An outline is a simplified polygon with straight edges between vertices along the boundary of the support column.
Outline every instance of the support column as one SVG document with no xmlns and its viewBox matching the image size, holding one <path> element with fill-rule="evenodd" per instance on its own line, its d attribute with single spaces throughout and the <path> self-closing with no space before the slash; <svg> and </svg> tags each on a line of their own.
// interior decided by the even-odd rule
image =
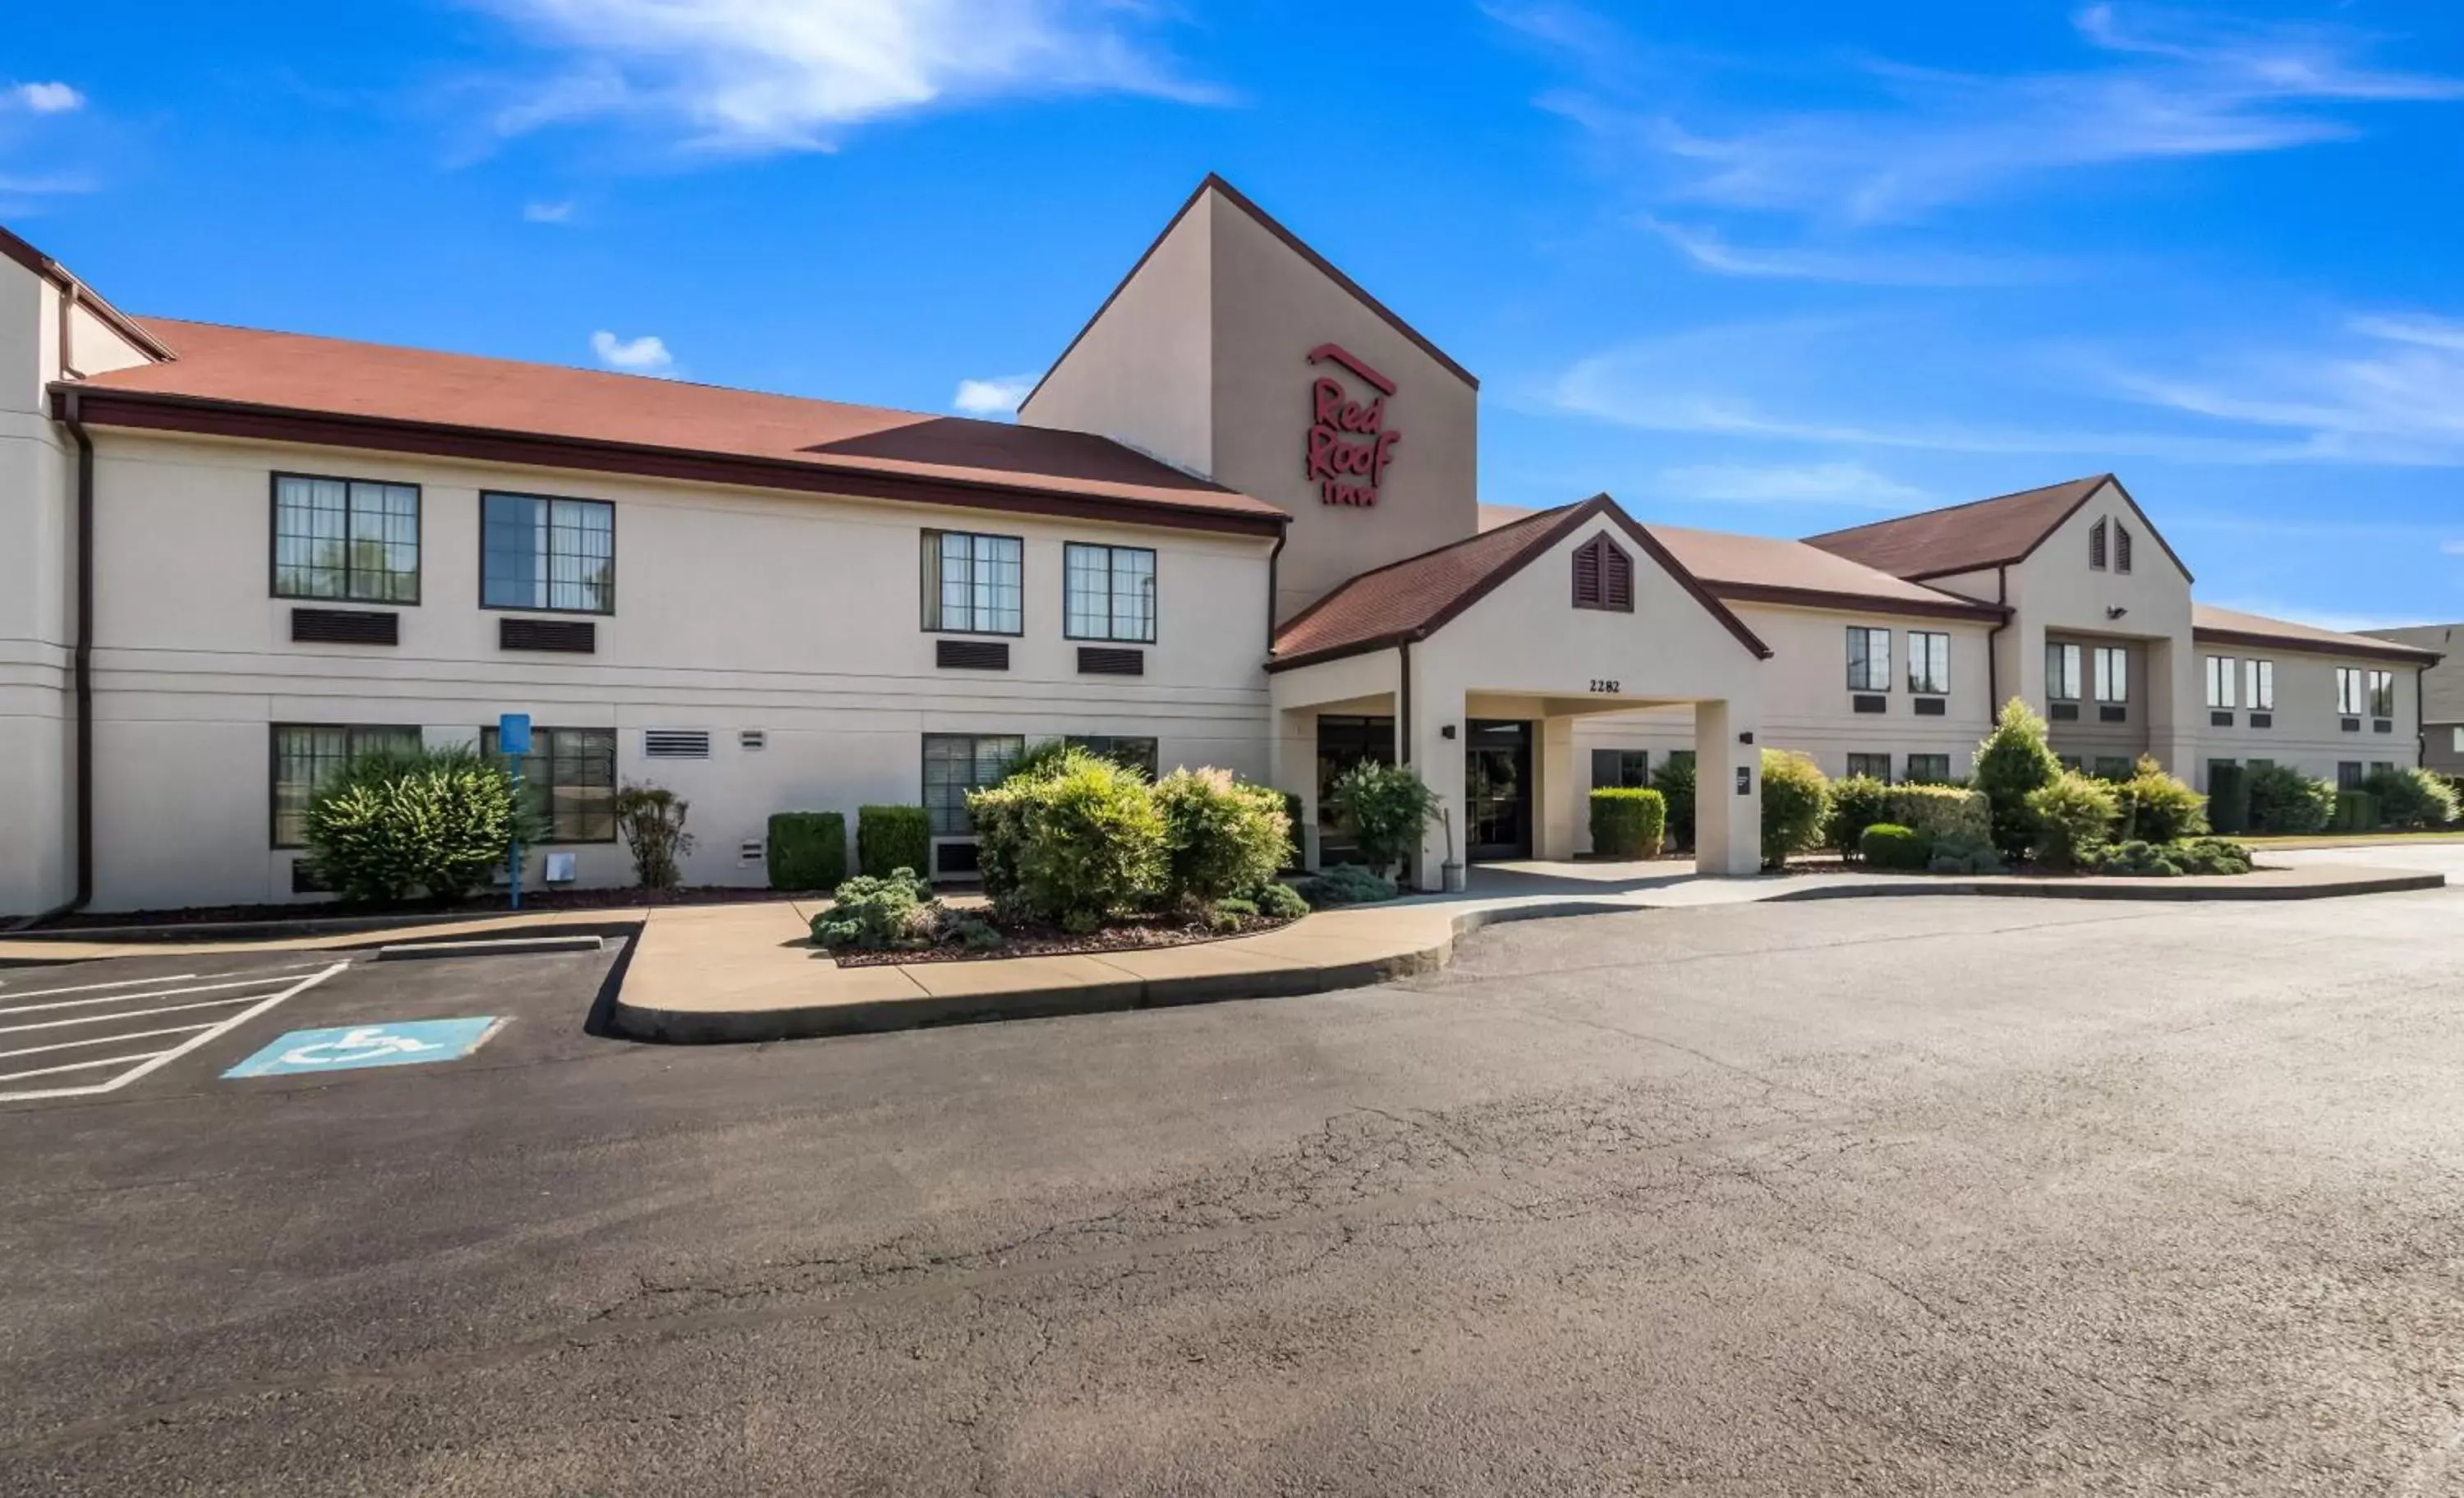
<svg viewBox="0 0 2464 1498">
<path fill-rule="evenodd" d="M 1568 860 L 1574 856 L 1577 828 L 1583 825 L 1583 790 L 1575 776 L 1574 733 L 1576 718 L 1571 716 L 1544 717 L 1535 723 L 1533 810 L 1534 821 L 1533 856 L 1538 859 Z"/>
<path fill-rule="evenodd" d="M 1761 779 L 1760 745 L 1740 742 L 1741 738 L 1755 737 L 1752 716 L 1726 699 L 1697 702 L 1695 710 L 1697 768 L 1696 861 L 1698 872 L 1710 875 L 1746 876 L 1760 872 Z"/>
<path fill-rule="evenodd" d="M 1436 691 L 1415 658 L 1412 664 L 1409 731 L 1398 717 L 1398 738 L 1407 735 L 1411 763 L 1433 792 L 1450 824 L 1453 857 L 1465 862 L 1467 825 L 1464 749 L 1465 699 L 1461 690 Z M 1421 856 L 1415 870 L 1407 870 L 1407 880 L 1424 892 L 1442 889 L 1441 866 L 1447 854 L 1450 833 L 1434 818 L 1425 829 Z"/>
<path fill-rule="evenodd" d="M 1268 747 L 1268 783 L 1278 790 L 1298 795 L 1300 824 L 1293 829 L 1303 867 L 1313 870 L 1320 867 L 1317 841 L 1318 792 L 1315 746 L 1316 711 L 1312 710 L 1277 710 L 1272 713 Z"/>
</svg>

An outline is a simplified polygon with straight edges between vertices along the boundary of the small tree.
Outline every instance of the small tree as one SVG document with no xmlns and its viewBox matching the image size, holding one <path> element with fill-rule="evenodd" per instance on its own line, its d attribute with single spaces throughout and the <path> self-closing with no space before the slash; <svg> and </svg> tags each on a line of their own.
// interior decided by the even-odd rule
<svg viewBox="0 0 2464 1498">
<path fill-rule="evenodd" d="M 2109 782 L 2067 770 L 2028 796 L 2026 804 L 2036 828 L 2034 849 L 2037 858 L 2051 869 L 2071 870 L 2079 867 L 2096 849 L 2111 839 L 2120 815 L 2119 789 Z"/>
<path fill-rule="evenodd" d="M 2325 829 L 2335 816 L 2337 802 L 2335 788 L 2327 782 L 2304 775 L 2288 765 L 2278 764 L 2253 769 L 2248 776 L 2249 828 L 2256 833 L 2305 834 Z"/>
<path fill-rule="evenodd" d="M 1652 771 L 1653 787 L 1661 792 L 1666 804 L 1666 835 L 1679 848 L 1691 851 L 1695 844 L 1695 819 L 1697 793 L 1696 760 L 1690 755 L 1670 757 Z"/>
<path fill-rule="evenodd" d="M 305 834 L 313 872 L 349 902 L 399 902 L 419 892 L 440 900 L 461 899 L 484 885 L 491 871 L 503 864 L 517 832 L 529 840 L 531 818 L 517 804 L 502 768 L 467 747 L 376 754 L 357 760 L 307 807 Z"/>
<path fill-rule="evenodd" d="M 1791 855 L 1820 846 L 1830 808 L 1830 784 L 1814 760 L 1800 752 L 1766 748 L 1762 754 L 1762 859 L 1765 869 L 1780 869 Z"/>
<path fill-rule="evenodd" d="M 1846 777 L 1832 782 L 1831 808 L 1825 830 L 1825 844 L 1848 858 L 1860 858 L 1862 834 L 1868 826 L 1891 822 L 1887 805 L 1891 788 L 1881 779 L 1859 775 Z"/>
<path fill-rule="evenodd" d="M 985 888 L 998 909 L 1059 924 L 1071 932 L 1089 932 L 1147 901 L 1161 888 L 1165 870 L 1164 822 L 1143 775 L 1084 751 L 1071 748 L 1033 775 L 1015 777 L 997 786 L 970 793 L 968 803 L 976 822 Z"/>
<path fill-rule="evenodd" d="M 1374 870 L 1383 874 L 1395 870 L 1419 850 L 1427 825 L 1437 810 L 1438 799 L 1414 768 L 1365 760 L 1344 773 L 1332 785 L 1333 800 L 1352 824 L 1356 843 Z"/>
<path fill-rule="evenodd" d="M 2136 762 L 2133 776 L 2118 787 L 2121 815 L 2115 837 L 2119 840 L 2136 839 L 2159 846 L 2209 832 L 2206 800 L 2184 782 L 2167 772 L 2153 756 L 2143 755 Z"/>
<path fill-rule="evenodd" d="M 1167 901 L 1192 912 L 1223 898 L 1243 893 L 1272 880 L 1287 852 L 1290 826 L 1281 792 L 1237 782 L 1228 770 L 1181 768 L 1162 778 L 1151 792 L 1164 826 L 1165 870 L 1162 893 Z"/>
<path fill-rule="evenodd" d="M 638 885 L 646 889 L 662 891 L 675 889 L 681 882 L 678 859 L 692 851 L 694 837 L 685 830 L 690 804 L 667 788 L 646 784 L 629 784 L 619 790 L 613 805 L 618 828 L 633 858 Z"/>
<path fill-rule="evenodd" d="M 1991 733 L 1980 743 L 1975 759 L 1975 783 L 1990 798 L 1992 842 L 2005 858 L 2016 859 L 2027 855 L 2035 828 L 2026 803 L 2028 795 L 2050 782 L 2060 773 L 2061 765 L 2048 745 L 2046 722 L 2021 698 L 2013 696 L 2001 709 Z"/>
</svg>

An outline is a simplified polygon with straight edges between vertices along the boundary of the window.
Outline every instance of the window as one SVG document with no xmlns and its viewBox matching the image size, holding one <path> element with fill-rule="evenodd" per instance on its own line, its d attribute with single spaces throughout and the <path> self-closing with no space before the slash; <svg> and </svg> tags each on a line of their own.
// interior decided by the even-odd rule
<svg viewBox="0 0 2464 1498">
<path fill-rule="evenodd" d="M 1907 756 L 1905 780 L 1909 783 L 1948 783 L 1951 780 L 1950 756 L 1947 754 L 1911 754 Z"/>
<path fill-rule="evenodd" d="M 974 829 L 966 803 L 967 792 L 997 784 L 1026 746 L 1023 737 L 1014 735 L 955 735 L 930 734 L 923 736 L 923 788 L 931 833 L 935 836 L 970 836 Z"/>
<path fill-rule="evenodd" d="M 1946 632 L 1910 630 L 1908 634 L 1909 662 L 1908 667 L 1909 689 L 1912 693 L 1935 694 L 1947 694 L 1949 690 L 1949 653 L 1950 636 Z"/>
<path fill-rule="evenodd" d="M 1868 777 L 1888 782 L 1891 771 L 1891 757 L 1887 754 L 1868 754 L 1851 753 L 1846 756 L 1846 774 L 1850 777 Z"/>
<path fill-rule="evenodd" d="M 1140 772 L 1152 783 L 1158 776 L 1158 751 L 1156 738 L 1103 736 L 1067 736 L 1065 741 L 1070 746 L 1081 748 L 1127 768 Z"/>
<path fill-rule="evenodd" d="M 2096 570 L 2104 570 L 2107 566 L 2108 522 L 2101 518 L 2092 527 L 2089 536 L 2089 565 Z"/>
<path fill-rule="evenodd" d="M 2360 716 L 2365 710 L 2364 672 L 2357 668 L 2336 668 L 2338 714 L 2347 716 Z"/>
<path fill-rule="evenodd" d="M 1070 543 L 1065 547 L 1065 633 L 1067 638 L 1153 643 L 1155 638 L 1155 553 L 1151 549 Z"/>
<path fill-rule="evenodd" d="M 316 794 L 333 782 L 352 760 L 374 754 L 418 751 L 423 738 L 417 726 L 314 725 L 277 724 L 272 726 L 272 847 L 278 848 L 304 847 L 306 812 Z"/>
<path fill-rule="evenodd" d="M 2337 782 L 2339 791 L 2360 790 L 2364 777 L 2364 765 L 2359 761 L 2340 761 L 2338 765 Z"/>
<path fill-rule="evenodd" d="M 926 530 L 922 535 L 922 584 L 923 628 L 926 631 L 1019 635 L 1023 632 L 1023 542 L 1017 538 Z"/>
<path fill-rule="evenodd" d="M 276 597 L 416 605 L 419 601 L 420 490 L 414 485 L 279 474 L 274 475 L 274 593 Z"/>
<path fill-rule="evenodd" d="M 2074 644 L 2048 644 L 2046 650 L 2047 695 L 2050 700 L 2076 701 L 2081 696 L 2081 647 Z"/>
<path fill-rule="evenodd" d="M 2132 534 L 2117 520 L 2114 529 L 2114 571 L 2120 574 L 2129 574 L 2132 569 Z"/>
<path fill-rule="evenodd" d="M 2211 709 L 2232 709 L 2236 707 L 2237 663 L 2236 658 L 2210 655 L 2205 658 L 2207 706 Z"/>
<path fill-rule="evenodd" d="M 2274 661 L 2262 659 L 2245 660 L 2246 705 L 2255 712 L 2270 712 L 2274 711 Z"/>
<path fill-rule="evenodd" d="M 613 504 L 605 501 L 548 497 L 488 492 L 482 495 L 481 606 L 487 607 L 607 614 L 613 611 Z"/>
<path fill-rule="evenodd" d="M 1577 547 L 1573 555 L 1573 595 L 1574 606 L 1630 612 L 1633 608 L 1633 571 L 1630 557 L 1603 534 Z"/>
<path fill-rule="evenodd" d="M 2370 778 L 2380 778 L 2393 776 L 2395 765 L 2390 761 L 2371 761 L 2369 768 Z"/>
<path fill-rule="evenodd" d="M 553 844 L 614 842 L 617 834 L 614 807 L 616 738 L 614 729 L 534 727 L 531 752 L 520 760 L 523 799 L 545 828 L 544 841 Z M 482 752 L 497 756 L 497 730 L 491 726 L 481 730 Z"/>
<path fill-rule="evenodd" d="M 2100 780 L 2114 782 L 2126 782 L 2134 777 L 2134 761 L 2126 756 L 2098 756 L 2093 762 L 2093 775 Z"/>
<path fill-rule="evenodd" d="M 2064 769 L 2076 772 L 2082 770 L 2083 762 L 2080 757 L 2075 754 L 2057 754 L 2057 763 Z"/>
<path fill-rule="evenodd" d="M 1891 679 L 1891 632 L 1887 629 L 1850 626 L 1847 629 L 1848 689 L 1857 692 L 1887 692 Z"/>
<path fill-rule="evenodd" d="M 2368 672 L 2368 696 L 2369 716 L 2378 718 L 2392 718 L 2395 714 L 2395 677 L 2393 672 L 2374 670 Z"/>
<path fill-rule="evenodd" d="M 1649 784 L 1649 752 L 1640 750 L 1594 749 L 1592 756 L 1594 788 L 1647 788 Z"/>
<path fill-rule="evenodd" d="M 2128 700 L 2127 650 L 2120 647 L 2100 647 L 2094 650 L 2094 662 L 2096 699 L 2101 703 L 2121 703 Z"/>
</svg>

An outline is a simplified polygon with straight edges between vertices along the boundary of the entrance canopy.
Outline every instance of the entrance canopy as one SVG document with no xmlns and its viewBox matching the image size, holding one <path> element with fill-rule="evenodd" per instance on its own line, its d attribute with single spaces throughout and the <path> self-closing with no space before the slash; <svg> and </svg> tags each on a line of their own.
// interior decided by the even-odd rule
<svg viewBox="0 0 2464 1498">
<path fill-rule="evenodd" d="M 1441 865 L 1477 846 L 1499 850 L 1509 834 L 1540 858 L 1571 857 L 1581 811 L 1572 727 L 1578 716 L 1690 704 L 1697 719 L 1697 863 L 1705 872 L 1750 873 L 1759 867 L 1759 665 L 1771 651 L 1606 495 L 1356 576 L 1281 628 L 1269 664 L 1276 782 L 1315 805 L 1318 716 L 1392 715 L 1397 757 L 1415 766 L 1440 797 L 1447 819 L 1429 832 L 1418 874 L 1422 888 L 1439 888 Z M 1514 827 L 1517 802 L 1528 825 Z"/>
</svg>

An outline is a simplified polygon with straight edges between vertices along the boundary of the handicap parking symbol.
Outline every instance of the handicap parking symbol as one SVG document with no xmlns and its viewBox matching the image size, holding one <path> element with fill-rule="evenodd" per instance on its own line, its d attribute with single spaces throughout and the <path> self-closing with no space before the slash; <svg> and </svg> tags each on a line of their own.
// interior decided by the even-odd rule
<svg viewBox="0 0 2464 1498">
<path fill-rule="evenodd" d="M 222 1074 L 226 1079 L 319 1072 L 375 1067 L 402 1066 L 456 1059 L 473 1052 L 507 1022 L 503 1018 L 476 1017 L 457 1019 L 406 1022 L 297 1030 L 285 1034 Z"/>
</svg>

